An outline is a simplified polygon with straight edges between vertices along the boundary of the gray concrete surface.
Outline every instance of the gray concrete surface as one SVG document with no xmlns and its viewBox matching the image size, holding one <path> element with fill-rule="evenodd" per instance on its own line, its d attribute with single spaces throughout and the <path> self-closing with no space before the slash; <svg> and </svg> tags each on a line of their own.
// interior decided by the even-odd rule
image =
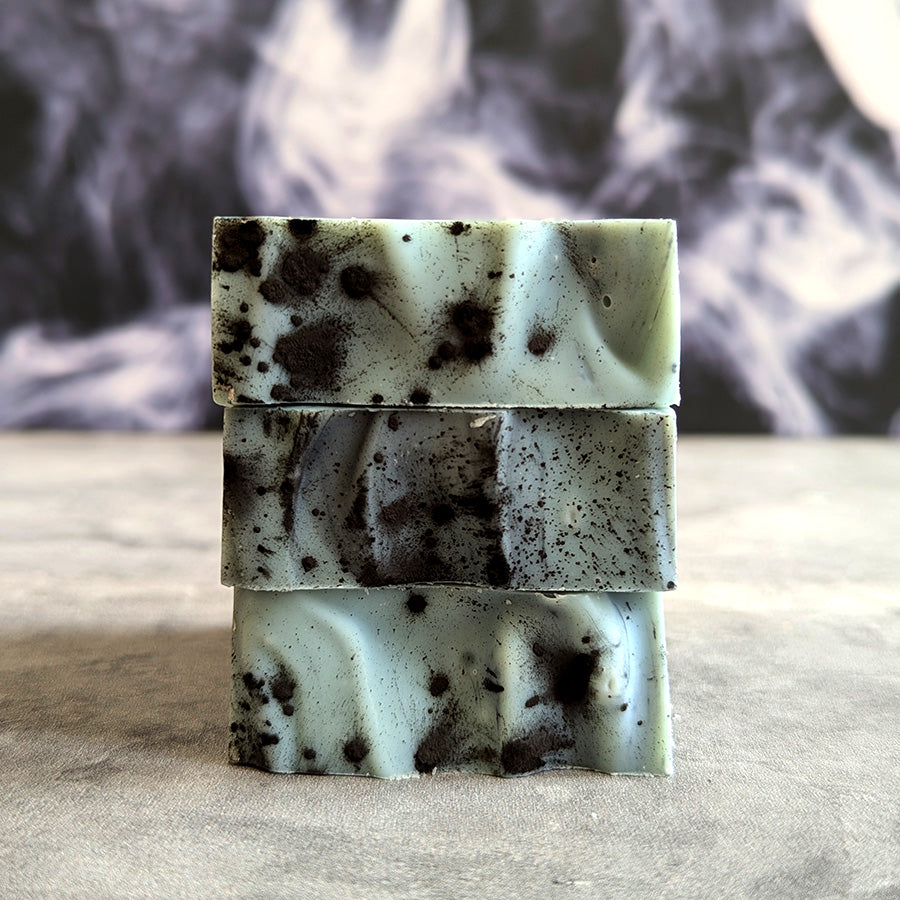
<svg viewBox="0 0 900 900">
<path fill-rule="evenodd" d="M 276 776 L 226 765 L 230 592 L 218 585 L 220 445 L 218 435 L 170 436 L 32 433 L 0 437 L 0 897 L 599 898 L 900 898 L 900 443 L 860 440 L 684 439 L 679 443 L 680 590 L 667 598 L 669 658 L 676 731 L 676 776 L 667 780 L 567 772 L 511 780 L 451 775 L 393 782 L 335 777 Z"/>
</svg>

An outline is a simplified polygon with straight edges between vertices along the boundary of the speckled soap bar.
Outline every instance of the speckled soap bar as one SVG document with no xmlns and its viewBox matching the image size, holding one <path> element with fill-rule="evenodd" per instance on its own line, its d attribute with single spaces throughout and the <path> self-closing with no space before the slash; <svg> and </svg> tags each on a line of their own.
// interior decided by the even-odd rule
<svg viewBox="0 0 900 900">
<path fill-rule="evenodd" d="M 261 218 L 217 218 L 214 229 L 212 282 L 214 397 L 222 405 L 295 403 L 399 406 L 660 408 L 678 402 L 679 318 L 675 223 L 668 220 L 541 221 L 491 222 L 295 219 Z"/>
<path fill-rule="evenodd" d="M 447 770 L 514 776 L 546 769 L 580 767 L 613 773 L 671 774 L 671 729 L 660 595 L 655 593 L 546 595 L 473 590 L 457 586 L 405 590 L 339 590 L 287 593 L 235 590 L 231 761 L 273 771 L 370 775 L 388 778 Z"/>
<path fill-rule="evenodd" d="M 671 410 L 618 411 L 573 409 L 463 410 L 236 407 L 226 410 L 224 438 L 225 478 L 222 578 L 227 585 L 266 590 L 449 583 L 530 591 L 665 590 L 675 587 L 674 449 L 675 417 Z"/>
</svg>

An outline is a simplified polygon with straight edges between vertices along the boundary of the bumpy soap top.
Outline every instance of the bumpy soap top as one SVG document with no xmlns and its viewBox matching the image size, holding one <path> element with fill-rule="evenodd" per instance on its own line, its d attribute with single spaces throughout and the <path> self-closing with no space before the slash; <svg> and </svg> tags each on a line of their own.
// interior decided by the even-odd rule
<svg viewBox="0 0 900 900">
<path fill-rule="evenodd" d="M 214 397 L 222 406 L 290 403 L 405 406 L 659 408 L 678 402 L 679 316 L 675 222 L 668 220 L 538 221 L 466 222 L 256 218 L 216 218 L 214 229 L 212 275 Z"/>
</svg>

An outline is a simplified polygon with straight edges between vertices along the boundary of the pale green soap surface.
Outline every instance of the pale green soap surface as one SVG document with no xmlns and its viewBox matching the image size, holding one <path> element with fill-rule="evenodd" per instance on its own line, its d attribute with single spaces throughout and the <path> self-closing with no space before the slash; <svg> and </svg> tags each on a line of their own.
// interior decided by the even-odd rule
<svg viewBox="0 0 900 900">
<path fill-rule="evenodd" d="M 661 408 L 678 402 L 679 303 L 675 222 L 668 220 L 446 222 L 389 220 L 297 220 L 262 217 L 251 219 L 220 218 L 215 222 L 212 284 L 214 396 L 221 405 L 288 403 L 433 406 Z"/>
<path fill-rule="evenodd" d="M 410 590 L 332 590 L 277 593 L 235 590 L 231 761 L 278 772 L 341 773 L 393 778 L 435 771 L 462 771 L 511 776 L 552 768 L 580 767 L 613 773 L 671 774 L 671 728 L 661 598 L 657 593 L 546 594 L 479 590 L 456 587 L 423 587 Z"/>
</svg>

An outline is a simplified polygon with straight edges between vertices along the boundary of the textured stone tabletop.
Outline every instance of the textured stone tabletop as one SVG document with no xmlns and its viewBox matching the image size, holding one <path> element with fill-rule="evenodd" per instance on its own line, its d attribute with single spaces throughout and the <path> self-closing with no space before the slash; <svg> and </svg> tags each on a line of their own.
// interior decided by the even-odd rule
<svg viewBox="0 0 900 900">
<path fill-rule="evenodd" d="M 677 773 L 669 780 L 568 772 L 517 779 L 447 776 L 388 782 L 340 777 L 275 776 L 226 765 L 231 594 L 219 584 L 221 441 L 218 434 L 188 435 L 0 434 L 0 897 L 598 898 L 900 897 L 900 444 L 866 440 L 682 439 L 679 444 L 679 591 L 666 597 Z"/>
</svg>

